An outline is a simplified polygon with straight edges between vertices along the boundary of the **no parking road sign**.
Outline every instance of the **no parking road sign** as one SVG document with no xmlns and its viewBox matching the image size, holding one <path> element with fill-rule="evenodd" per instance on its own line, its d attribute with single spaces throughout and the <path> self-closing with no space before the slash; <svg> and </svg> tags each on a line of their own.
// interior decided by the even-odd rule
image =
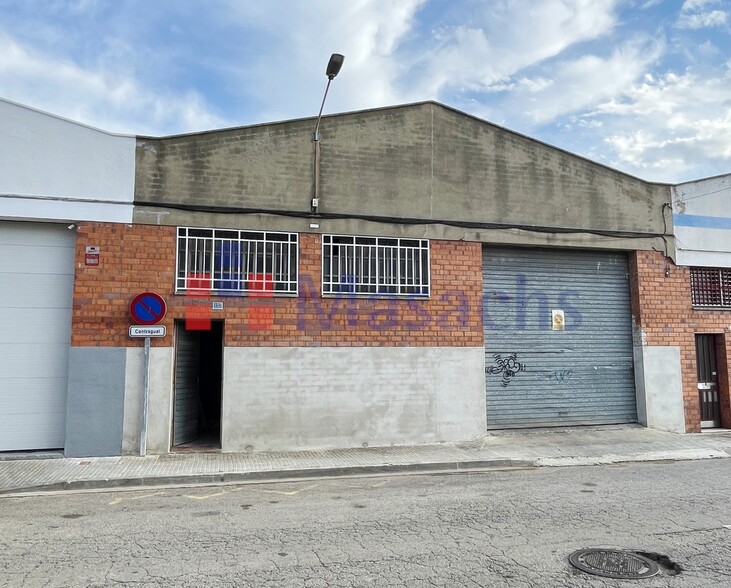
<svg viewBox="0 0 731 588">
<path fill-rule="evenodd" d="M 144 325 L 144 327 L 130 326 L 129 331 L 129 337 L 144 337 L 144 367 L 142 421 L 140 431 L 140 456 L 146 456 L 147 425 L 149 386 L 150 356 L 150 337 L 165 337 L 165 326 L 151 327 L 161 321 L 166 313 L 166 303 L 161 296 L 153 292 L 144 292 L 134 297 L 130 305 L 130 314 L 133 320 L 139 325 Z"/>
<path fill-rule="evenodd" d="M 130 305 L 130 314 L 132 318 L 137 324 L 144 325 L 154 325 L 160 322 L 166 314 L 166 304 L 163 298 L 159 295 L 153 292 L 145 292 L 136 296 L 132 301 Z"/>
</svg>

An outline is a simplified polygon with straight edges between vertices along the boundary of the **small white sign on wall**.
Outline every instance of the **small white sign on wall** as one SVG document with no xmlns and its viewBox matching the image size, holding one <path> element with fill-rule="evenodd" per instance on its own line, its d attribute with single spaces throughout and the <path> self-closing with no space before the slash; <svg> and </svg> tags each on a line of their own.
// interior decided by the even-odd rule
<svg viewBox="0 0 731 588">
<path fill-rule="evenodd" d="M 563 310 L 552 310 L 552 329 L 555 331 L 561 331 L 565 330 L 565 318 Z"/>
<path fill-rule="evenodd" d="M 153 326 L 129 326 L 129 337 L 164 337 L 166 334 L 166 327 L 163 325 L 157 325 Z"/>
</svg>

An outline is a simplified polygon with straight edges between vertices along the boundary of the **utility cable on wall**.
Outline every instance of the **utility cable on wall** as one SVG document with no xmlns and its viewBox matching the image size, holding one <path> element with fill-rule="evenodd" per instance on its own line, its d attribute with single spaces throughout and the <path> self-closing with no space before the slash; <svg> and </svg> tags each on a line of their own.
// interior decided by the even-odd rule
<svg viewBox="0 0 731 588">
<path fill-rule="evenodd" d="M 482 229 L 486 230 L 505 229 L 520 229 L 533 232 L 544 233 L 575 234 L 582 233 L 615 238 L 658 238 L 671 237 L 666 228 L 664 233 L 652 232 L 628 231 L 547 226 L 509 223 L 478 222 L 441 219 L 426 219 L 369 215 L 350 213 L 322 213 L 314 214 L 304 211 L 289 211 L 270 209 L 186 204 L 180 203 L 150 202 L 137 202 L 136 206 L 147 206 L 155 208 L 166 208 L 194 212 L 236 214 L 262 214 L 298 218 L 328 220 L 361 220 L 379 223 L 417 225 L 442 225 L 467 229 Z"/>
</svg>

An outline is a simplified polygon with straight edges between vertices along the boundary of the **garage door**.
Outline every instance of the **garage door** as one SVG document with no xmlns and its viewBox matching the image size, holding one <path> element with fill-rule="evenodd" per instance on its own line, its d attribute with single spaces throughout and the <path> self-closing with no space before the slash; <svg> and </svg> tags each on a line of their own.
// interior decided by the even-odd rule
<svg viewBox="0 0 731 588">
<path fill-rule="evenodd" d="M 637 421 L 633 363 L 632 329 L 627 256 L 623 253 L 487 247 L 484 251 L 483 275 L 484 327 L 486 354 L 486 375 L 487 424 L 489 428 L 628 423 Z"/>
<path fill-rule="evenodd" d="M 0 378 L 0 451 L 62 448 L 64 443 L 67 380 L 74 264 L 75 232 L 62 225 L 23 223 L 0 221 Z"/>
</svg>

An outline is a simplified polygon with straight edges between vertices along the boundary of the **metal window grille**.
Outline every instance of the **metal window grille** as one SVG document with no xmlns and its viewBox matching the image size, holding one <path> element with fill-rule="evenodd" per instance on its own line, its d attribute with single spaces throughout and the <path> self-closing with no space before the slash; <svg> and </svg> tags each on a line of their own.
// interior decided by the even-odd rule
<svg viewBox="0 0 731 588">
<path fill-rule="evenodd" d="M 178 227 L 176 292 L 201 293 L 221 293 L 235 295 L 266 293 L 271 295 L 282 294 L 297 294 L 298 276 L 298 235 L 294 233 L 282 233 L 219 229 L 207 229 Z"/>
<path fill-rule="evenodd" d="M 727 268 L 691 268 L 691 282 L 692 302 L 693 306 L 702 307 L 731 307 L 731 269 Z"/>
<path fill-rule="evenodd" d="M 430 292 L 429 241 L 424 239 L 409 239 L 323 235 L 322 276 L 322 291 L 324 295 L 341 294 L 366 295 L 386 295 L 428 297 Z"/>
</svg>

